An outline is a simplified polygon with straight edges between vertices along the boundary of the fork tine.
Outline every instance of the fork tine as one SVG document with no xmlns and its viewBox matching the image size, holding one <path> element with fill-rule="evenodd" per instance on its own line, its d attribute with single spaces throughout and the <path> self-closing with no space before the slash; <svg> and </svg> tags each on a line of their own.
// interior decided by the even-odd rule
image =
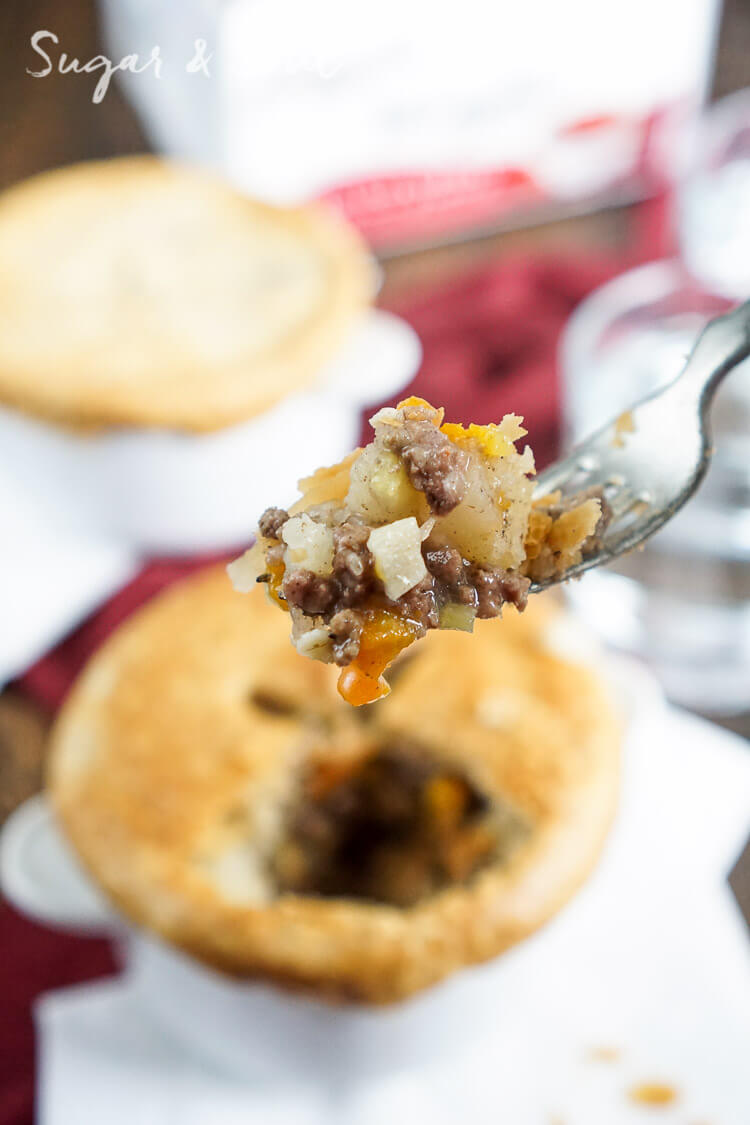
<svg viewBox="0 0 750 1125">
<path fill-rule="evenodd" d="M 609 561 L 639 545 L 672 517 L 695 492 L 707 470 L 712 452 L 707 414 L 716 388 L 727 373 L 750 355 L 750 301 L 725 316 L 710 321 L 700 336 L 679 378 L 631 408 L 633 427 L 622 427 L 617 419 L 603 427 L 561 460 L 551 465 L 537 477 L 534 499 L 559 490 L 567 497 L 590 488 L 600 490 L 609 510 L 609 519 L 595 551 L 551 581 L 560 582 Z M 532 590 L 542 589 L 544 585 L 533 585 Z"/>
</svg>

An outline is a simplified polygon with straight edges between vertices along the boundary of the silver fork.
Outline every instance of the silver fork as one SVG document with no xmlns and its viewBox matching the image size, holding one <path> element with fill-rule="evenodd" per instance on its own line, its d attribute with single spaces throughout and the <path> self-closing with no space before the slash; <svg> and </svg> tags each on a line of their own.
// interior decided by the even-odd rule
<svg viewBox="0 0 750 1125">
<path fill-rule="evenodd" d="M 612 512 L 594 551 L 554 579 L 531 585 L 534 592 L 609 562 L 640 545 L 666 523 L 697 490 L 709 466 L 712 454 L 709 413 L 716 391 L 726 374 L 750 355 L 750 301 L 707 324 L 680 374 L 671 384 L 644 399 L 575 448 L 570 455 L 550 465 L 536 479 L 535 498 L 561 489 L 564 498 L 590 488 L 600 489 Z"/>
</svg>

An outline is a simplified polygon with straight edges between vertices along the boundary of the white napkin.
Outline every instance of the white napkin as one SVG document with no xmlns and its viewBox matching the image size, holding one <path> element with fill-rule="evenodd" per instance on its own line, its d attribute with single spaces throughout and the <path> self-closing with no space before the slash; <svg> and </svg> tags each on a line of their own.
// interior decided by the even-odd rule
<svg viewBox="0 0 750 1125">
<path fill-rule="evenodd" d="M 47 995 L 37 1006 L 40 1047 L 40 1125 L 255 1125 L 373 1125 L 428 1120 L 434 1125 L 637 1125 L 658 1115 L 629 1099 L 627 1091 L 641 1082 L 658 1081 L 676 1090 L 675 1104 L 657 1111 L 663 1125 L 748 1125 L 750 1104 L 747 1064 L 750 1041 L 750 960 L 744 923 L 724 879 L 745 838 L 750 807 L 750 757 L 742 742 L 707 724 L 669 709 L 634 727 L 627 746 L 622 809 L 601 864 L 579 895 L 552 924 L 503 958 L 503 999 L 495 1032 L 478 1048 L 446 1065 L 333 1088 L 300 1084 L 291 1069 L 284 1085 L 244 1085 L 210 1070 L 163 1037 L 139 1008 L 126 980 L 94 984 Z M 591 1056 L 597 1048 L 615 1048 L 619 1057 L 606 1061 Z"/>
<path fill-rule="evenodd" d="M 18 482 L 6 479 L 0 471 L 0 687 L 23 671 L 135 573 L 139 562 L 134 554 L 116 543 L 83 537 L 55 521 L 53 513 L 43 512 Z"/>
</svg>

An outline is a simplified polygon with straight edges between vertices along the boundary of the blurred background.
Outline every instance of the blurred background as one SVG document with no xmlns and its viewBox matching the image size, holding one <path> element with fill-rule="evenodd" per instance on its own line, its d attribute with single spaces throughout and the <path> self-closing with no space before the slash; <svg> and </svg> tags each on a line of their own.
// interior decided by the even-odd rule
<svg viewBox="0 0 750 1125">
<path fill-rule="evenodd" d="M 442 405 L 451 418 L 488 422 L 511 410 L 524 415 L 539 465 L 675 373 L 707 318 L 748 297 L 750 289 L 750 5 L 744 0 L 635 0 L 615 8 L 582 0 L 526 6 L 463 0 L 459 12 L 419 3 L 380 3 L 363 19 L 358 5 L 296 0 L 101 0 L 98 7 L 86 0 L 5 0 L 0 9 L 0 188 L 74 161 L 145 152 L 175 156 L 215 168 L 243 191 L 281 205 L 323 198 L 358 228 L 380 264 L 378 307 L 414 330 L 392 342 L 402 385 Z M 640 554 L 586 578 L 567 593 L 579 617 L 610 646 L 650 666 L 672 701 L 750 738 L 750 372 L 746 365 L 726 382 L 716 409 L 716 459 L 698 499 Z M 3 451 L 0 445 L 0 509 L 6 530 L 0 569 L 0 819 L 41 785 L 46 730 L 77 669 L 107 631 L 152 593 L 238 541 L 221 531 L 194 544 L 140 541 L 65 542 L 71 586 L 30 609 L 15 593 L 15 575 L 30 564 L 10 532 L 23 496 L 15 484 L 2 488 Z M 119 74 L 98 104 L 92 100 L 98 74 L 58 73 L 61 51 L 85 61 L 102 53 L 116 60 L 135 51 L 144 59 L 159 43 L 165 73 Z M 13 1033 L 18 1117 L 0 1112 L 0 1123 L 22 1119 L 28 1093 L 30 1033 Z M 53 30 L 59 42 L 45 41 L 53 72 L 35 79 L 44 62 L 29 44 L 37 29 Z M 737 897 L 750 900 L 749 861 L 733 876 Z M 367 383 L 357 410 L 391 397 Z"/>
</svg>

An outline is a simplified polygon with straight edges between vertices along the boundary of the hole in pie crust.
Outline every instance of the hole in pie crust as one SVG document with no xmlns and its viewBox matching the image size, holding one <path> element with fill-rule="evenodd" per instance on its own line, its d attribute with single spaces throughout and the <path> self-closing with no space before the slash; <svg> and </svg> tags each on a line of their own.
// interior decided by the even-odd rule
<svg viewBox="0 0 750 1125">
<path fill-rule="evenodd" d="M 272 875 L 280 892 L 365 900 L 406 907 L 450 885 L 467 882 L 482 869 L 507 857 L 526 833 L 526 824 L 515 811 L 490 799 L 460 769 L 408 744 L 386 744 L 358 761 L 321 761 L 307 765 L 296 802 L 288 813 L 284 835 L 272 858 Z"/>
</svg>

